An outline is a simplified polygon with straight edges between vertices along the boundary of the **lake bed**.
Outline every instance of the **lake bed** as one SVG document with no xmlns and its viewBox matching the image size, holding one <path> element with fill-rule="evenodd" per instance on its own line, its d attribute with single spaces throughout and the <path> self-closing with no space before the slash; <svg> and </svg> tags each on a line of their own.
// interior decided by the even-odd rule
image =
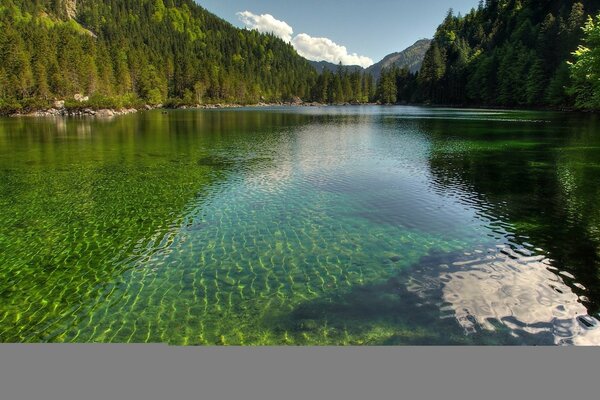
<svg viewBox="0 0 600 400">
<path fill-rule="evenodd" d="M 445 109 L 441 108 L 356 106 L 352 107 L 279 107 L 255 109 L 150 111 L 107 120 L 79 118 L 0 119 L 0 342 L 162 343 L 190 345 L 600 345 L 600 327 L 594 318 L 600 310 L 600 124 L 596 116 L 565 113 Z"/>
</svg>

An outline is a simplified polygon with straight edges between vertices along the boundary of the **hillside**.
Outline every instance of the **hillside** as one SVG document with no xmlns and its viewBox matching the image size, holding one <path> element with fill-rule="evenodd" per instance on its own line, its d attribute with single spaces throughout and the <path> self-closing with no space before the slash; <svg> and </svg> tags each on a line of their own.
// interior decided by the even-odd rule
<svg viewBox="0 0 600 400">
<path fill-rule="evenodd" d="M 418 89 L 407 94 L 414 100 L 440 104 L 516 107 L 569 107 L 574 104 L 570 88 L 572 83 L 568 64 L 581 41 L 583 34 L 582 28 L 588 15 L 597 13 L 600 8 L 600 2 L 595 0 L 566 1 L 562 0 L 488 0 L 464 16 L 456 16 L 450 11 L 438 30 L 424 61 L 418 80 Z"/>
<path fill-rule="evenodd" d="M 297 96 L 307 98 L 316 79 L 316 72 L 290 45 L 273 36 L 236 28 L 202 8 L 191 0 L 77 0 L 0 0 L 0 106 L 7 107 L 42 103 L 57 99 L 69 99 L 78 94 L 91 97 L 90 101 L 120 104 L 138 102 L 158 104 L 174 98 L 187 103 L 281 101 Z"/>
<path fill-rule="evenodd" d="M 429 48 L 431 43 L 431 39 L 421 39 L 411 46 L 401 52 L 393 53 L 385 57 L 384 59 L 368 68 L 366 73 L 370 73 L 375 79 L 379 78 L 383 69 L 387 69 L 392 67 L 407 68 L 410 72 L 414 73 L 419 71 L 423 62 L 425 55 Z"/>
</svg>

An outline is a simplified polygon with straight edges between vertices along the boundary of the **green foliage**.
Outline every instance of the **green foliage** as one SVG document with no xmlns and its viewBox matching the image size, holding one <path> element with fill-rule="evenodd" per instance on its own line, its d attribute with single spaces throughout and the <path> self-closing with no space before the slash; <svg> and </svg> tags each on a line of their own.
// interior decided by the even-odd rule
<svg viewBox="0 0 600 400">
<path fill-rule="evenodd" d="M 339 68 L 336 72 L 326 71 L 320 76 L 289 44 L 273 36 L 236 28 L 206 11 L 192 0 L 143 0 L 117 1 L 78 0 L 76 18 L 65 0 L 0 0 L 0 97 L 4 111 L 31 98 L 42 100 L 72 99 L 75 94 L 87 95 L 94 99 L 114 99 L 120 105 L 125 98 L 137 103 L 190 105 L 223 102 L 248 103 L 285 101 L 298 98 L 326 103 L 363 103 L 376 100 L 382 103 L 415 102 L 460 105 L 509 106 L 577 106 L 583 108 L 600 108 L 598 79 L 599 19 L 589 21 L 582 31 L 587 14 L 599 12 L 600 6 L 596 0 L 487 0 L 463 17 L 449 12 L 437 31 L 418 74 L 412 68 L 400 69 L 392 56 L 388 61 L 389 67 L 383 62 L 366 71 Z M 406 55 L 412 57 L 430 43 L 423 41 Z M 373 82 L 372 74 L 380 77 L 377 83 Z M 585 43 L 577 49 L 585 33 Z"/>
<path fill-rule="evenodd" d="M 400 68 L 394 66 L 387 69 L 383 69 L 377 85 L 375 96 L 376 101 L 382 104 L 409 103 L 419 101 L 417 94 L 419 83 L 419 78 L 418 74 L 413 74 L 408 67 Z"/>
<path fill-rule="evenodd" d="M 82 102 L 72 99 L 65 101 L 65 108 L 72 110 L 97 109 L 113 109 L 118 110 L 129 107 L 142 107 L 145 102 L 143 99 L 139 99 L 135 94 L 129 92 L 129 94 L 113 96 L 106 96 L 99 94 L 94 95 L 87 100 Z M 33 109 L 38 109 L 49 108 L 47 107 L 38 107 Z"/>
<path fill-rule="evenodd" d="M 393 104 L 397 102 L 398 98 L 398 90 L 396 81 L 399 73 L 397 68 L 391 68 L 382 70 L 380 78 L 378 82 L 377 91 L 377 97 L 378 101 L 384 104 Z"/>
<path fill-rule="evenodd" d="M 335 73 L 325 69 L 321 75 L 317 78 L 316 82 L 311 91 L 311 99 L 316 102 L 340 104 L 345 103 L 353 103 L 355 104 L 366 103 L 372 100 L 374 84 L 372 76 L 368 73 L 355 70 L 351 71 L 341 65 Z"/>
<path fill-rule="evenodd" d="M 582 45 L 574 52 L 575 62 L 570 64 L 571 74 L 573 82 L 569 91 L 574 95 L 577 107 L 588 109 L 600 109 L 600 14 L 594 18 L 590 17 L 585 25 L 584 30 L 585 36 Z"/>
<path fill-rule="evenodd" d="M 8 115 L 13 114 L 13 113 L 22 111 L 23 107 L 20 103 L 13 99 L 0 99 L 0 115 Z"/>
<path fill-rule="evenodd" d="M 119 1 L 77 0 L 77 18 L 73 18 L 72 10 L 64 0 L 1 0 L 0 17 L 0 98 L 18 102 L 34 97 L 42 99 L 72 99 L 76 93 L 93 97 L 123 99 L 130 95 L 152 104 L 160 104 L 171 98 L 197 103 L 206 102 L 233 102 L 247 103 L 288 100 L 296 96 L 309 100 L 317 73 L 289 44 L 273 36 L 236 28 L 203 9 L 192 0 L 141 0 Z"/>
<path fill-rule="evenodd" d="M 599 108 L 597 75 L 588 73 L 598 56 L 598 27 L 600 20 L 588 22 L 586 26 L 586 44 L 573 54 L 584 33 L 581 29 L 587 13 L 596 13 L 600 8 L 600 4 L 593 0 L 578 0 L 571 2 L 560 0 L 487 0 L 464 16 L 456 16 L 451 11 L 438 29 L 420 70 L 417 91 L 399 95 L 397 101 L 418 101 L 441 104 L 520 107 L 525 106 L 572 106 L 573 92 L 578 106 L 588 108 Z M 573 56 L 577 59 L 572 68 L 572 74 L 568 73 L 567 63 Z"/>
</svg>

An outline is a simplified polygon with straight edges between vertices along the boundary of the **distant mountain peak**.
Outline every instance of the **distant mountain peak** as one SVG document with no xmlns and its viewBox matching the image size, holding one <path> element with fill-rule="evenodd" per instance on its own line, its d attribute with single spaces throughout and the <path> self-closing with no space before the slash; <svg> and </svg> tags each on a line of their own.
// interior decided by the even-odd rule
<svg viewBox="0 0 600 400">
<path fill-rule="evenodd" d="M 340 68 L 340 64 L 335 64 L 330 62 L 324 61 L 309 61 L 310 65 L 317 70 L 318 73 L 321 74 L 326 70 L 332 72 L 336 72 Z M 356 65 L 341 65 L 341 68 L 348 70 L 352 72 L 359 71 L 363 71 L 364 69 L 363 67 Z"/>
<path fill-rule="evenodd" d="M 365 69 L 357 65 L 342 65 L 341 67 L 352 72 L 357 71 L 365 71 L 370 74 L 376 79 L 378 79 L 383 69 L 389 68 L 395 65 L 401 68 L 406 67 L 414 74 L 419 71 L 423 62 L 426 52 L 431 47 L 432 39 L 420 39 L 403 51 L 390 54 L 385 57 L 379 62 Z M 325 70 L 332 72 L 336 72 L 340 67 L 340 65 L 324 61 L 308 61 L 321 75 Z"/>
<path fill-rule="evenodd" d="M 432 41 L 431 39 L 420 39 L 403 51 L 390 54 L 377 63 L 367 69 L 367 72 L 371 73 L 376 79 L 380 76 L 383 69 L 389 68 L 395 65 L 401 68 L 404 67 L 408 68 L 413 73 L 418 72 L 420 69 L 427 51 L 431 45 Z"/>
</svg>

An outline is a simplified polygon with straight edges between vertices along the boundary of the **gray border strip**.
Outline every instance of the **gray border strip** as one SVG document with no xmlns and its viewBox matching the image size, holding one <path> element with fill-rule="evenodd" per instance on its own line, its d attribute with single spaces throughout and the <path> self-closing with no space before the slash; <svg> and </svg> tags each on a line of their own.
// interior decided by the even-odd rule
<svg viewBox="0 0 600 400">
<path fill-rule="evenodd" d="M 503 399 L 583 399 L 598 398 L 597 382 L 600 372 L 600 348 L 448 348 L 444 347 L 402 348 L 186 348 L 146 345 L 0 345 L 0 398 L 8 400 L 58 399 L 62 400 L 205 399 L 267 399 L 327 399 L 410 399 Z"/>
</svg>

